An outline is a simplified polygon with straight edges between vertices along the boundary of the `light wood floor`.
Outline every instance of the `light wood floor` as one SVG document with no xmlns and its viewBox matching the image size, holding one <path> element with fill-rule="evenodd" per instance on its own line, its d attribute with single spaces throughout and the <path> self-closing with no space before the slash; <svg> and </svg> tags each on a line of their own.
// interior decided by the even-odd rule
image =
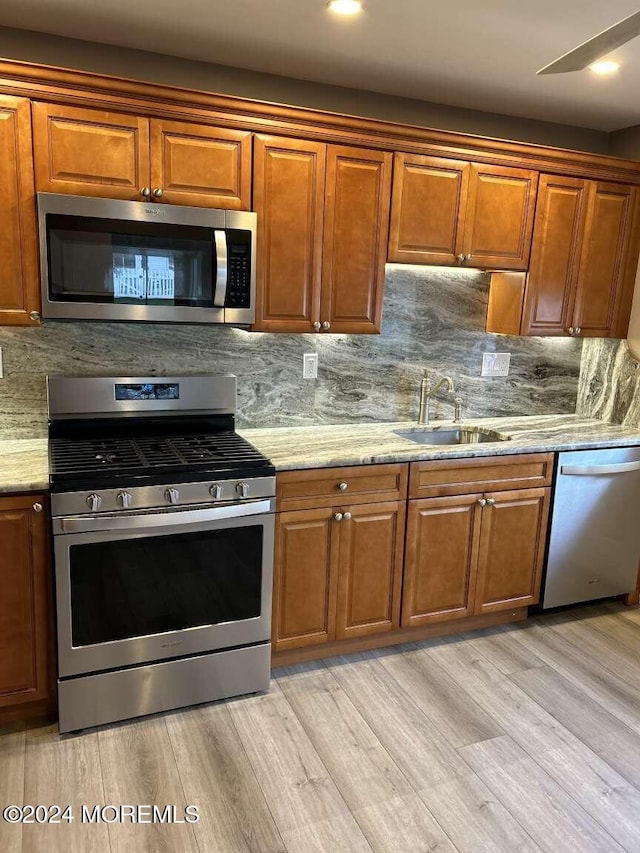
<svg viewBox="0 0 640 853">
<path fill-rule="evenodd" d="M 77 817 L 73 825 L 13 826 L 0 821 L 1 853 L 109 853 L 193 853 L 343 853 L 372 850 L 399 853 L 508 851 L 562 853 L 640 851 L 640 611 L 607 604 L 534 618 L 526 623 L 278 670 L 270 692 L 59 738 L 55 726 L 34 723 L 0 728 L 0 804 L 71 804 Z M 199 806 L 201 821 L 192 825 L 81 824 L 81 804 L 142 804 Z"/>
</svg>

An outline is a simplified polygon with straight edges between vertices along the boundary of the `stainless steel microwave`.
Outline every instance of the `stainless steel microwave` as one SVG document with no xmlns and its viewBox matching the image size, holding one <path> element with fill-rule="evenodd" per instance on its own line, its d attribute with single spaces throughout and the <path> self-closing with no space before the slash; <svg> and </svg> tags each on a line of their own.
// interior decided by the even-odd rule
<svg viewBox="0 0 640 853">
<path fill-rule="evenodd" d="M 255 317 L 256 213 L 55 194 L 38 193 L 42 318 L 123 321 L 251 324 Z"/>
</svg>

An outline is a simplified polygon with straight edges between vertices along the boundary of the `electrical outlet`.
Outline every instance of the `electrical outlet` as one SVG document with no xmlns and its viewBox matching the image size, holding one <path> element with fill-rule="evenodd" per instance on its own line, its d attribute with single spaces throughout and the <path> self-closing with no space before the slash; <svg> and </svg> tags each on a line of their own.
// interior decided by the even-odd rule
<svg viewBox="0 0 640 853">
<path fill-rule="evenodd" d="M 508 376 L 509 372 L 511 353 L 483 353 L 481 376 L 486 377 Z"/>
<path fill-rule="evenodd" d="M 307 353 L 303 355 L 303 379 L 317 379 L 318 369 L 318 353 Z"/>
</svg>

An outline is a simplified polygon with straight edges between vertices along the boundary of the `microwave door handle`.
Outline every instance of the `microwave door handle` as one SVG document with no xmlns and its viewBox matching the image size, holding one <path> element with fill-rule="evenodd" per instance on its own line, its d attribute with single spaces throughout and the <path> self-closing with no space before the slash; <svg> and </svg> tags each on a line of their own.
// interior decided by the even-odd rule
<svg viewBox="0 0 640 853">
<path fill-rule="evenodd" d="M 54 534 L 124 530 L 139 531 L 155 528 L 169 527 L 182 528 L 186 525 L 196 523 L 240 518 L 274 512 L 276 503 L 272 498 L 238 505 L 190 510 L 174 511 L 159 513 L 135 513 L 124 515 L 108 515 L 95 517 L 75 516 L 54 519 Z"/>
<path fill-rule="evenodd" d="M 215 229 L 214 236 L 216 251 L 216 277 L 213 303 L 215 307 L 225 308 L 228 278 L 228 259 L 226 233 L 225 231 Z"/>
</svg>

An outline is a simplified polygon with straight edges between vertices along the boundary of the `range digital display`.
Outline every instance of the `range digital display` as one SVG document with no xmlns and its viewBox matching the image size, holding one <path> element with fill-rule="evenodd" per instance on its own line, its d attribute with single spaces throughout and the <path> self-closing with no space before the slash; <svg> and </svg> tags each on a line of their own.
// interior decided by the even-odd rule
<svg viewBox="0 0 640 853">
<path fill-rule="evenodd" d="M 147 383 L 143 384 L 115 384 L 115 400 L 177 400 L 180 398 L 179 389 L 179 383 Z"/>
</svg>

